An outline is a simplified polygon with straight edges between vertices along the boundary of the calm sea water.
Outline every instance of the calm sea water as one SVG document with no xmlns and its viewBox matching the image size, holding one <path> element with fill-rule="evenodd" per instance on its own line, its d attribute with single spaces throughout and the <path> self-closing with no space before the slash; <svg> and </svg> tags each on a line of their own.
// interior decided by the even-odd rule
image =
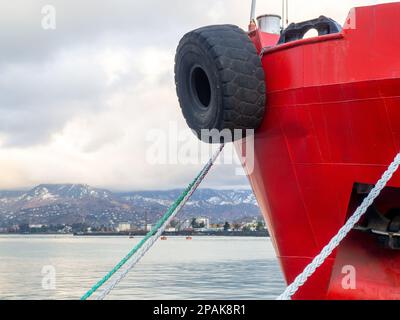
<svg viewBox="0 0 400 320">
<path fill-rule="evenodd" d="M 266 238 L 241 238 L 195 237 L 191 241 L 181 237 L 171 238 L 165 241 L 159 241 L 152 249 L 109 296 L 109 299 L 274 299 L 285 287 L 270 239 Z M 84 237 L 62 236 L 0 236 L 0 299 L 79 299 L 82 294 L 110 270 L 140 239 L 130 239 L 126 237 Z M 52 290 L 42 288 L 42 270 L 43 266 L 53 266 L 56 272 L 56 288 Z"/>
</svg>

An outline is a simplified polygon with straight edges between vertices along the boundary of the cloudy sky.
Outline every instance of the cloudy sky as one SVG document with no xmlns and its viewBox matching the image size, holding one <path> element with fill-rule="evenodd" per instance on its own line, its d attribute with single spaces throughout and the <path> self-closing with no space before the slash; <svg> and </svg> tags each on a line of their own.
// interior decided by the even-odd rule
<svg viewBox="0 0 400 320">
<path fill-rule="evenodd" d="M 168 134 L 171 126 L 183 131 L 186 127 L 178 107 L 173 78 L 173 63 L 176 46 L 184 33 L 197 27 L 210 24 L 231 23 L 245 28 L 248 24 L 250 0 L 203 0 L 199 1 L 177 0 L 103 0 L 45 0 L 3 0 L 0 4 L 0 166 L 1 172 L 0 189 L 28 188 L 41 183 L 82 183 L 118 190 L 160 189 L 182 187 L 193 178 L 200 165 L 160 164 L 149 163 L 148 154 L 151 132 L 158 129 Z M 290 21 L 299 21 L 314 18 L 322 14 L 329 16 L 342 23 L 351 7 L 390 1 L 344 0 L 291 0 Z M 232 166 L 217 165 L 207 180 L 207 186 L 216 187 L 247 186 L 246 178 L 235 176 Z M 42 7 L 51 4 L 56 10 L 56 30 L 42 29 Z M 258 13 L 280 13 L 280 0 L 258 0 Z M 189 136 L 189 143 L 198 144 L 194 136 Z"/>
</svg>

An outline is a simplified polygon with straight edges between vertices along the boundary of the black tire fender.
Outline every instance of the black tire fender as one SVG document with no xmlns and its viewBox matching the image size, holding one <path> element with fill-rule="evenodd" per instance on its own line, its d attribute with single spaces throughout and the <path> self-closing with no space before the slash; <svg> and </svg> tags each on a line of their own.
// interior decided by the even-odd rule
<svg viewBox="0 0 400 320">
<path fill-rule="evenodd" d="M 234 131 L 241 130 L 240 136 L 244 137 L 248 129 L 258 130 L 264 118 L 266 100 L 265 79 L 264 72 L 260 58 L 253 43 L 245 32 L 236 26 L 230 25 L 217 25 L 200 28 L 186 34 L 179 43 L 175 59 L 175 81 L 178 98 L 183 115 L 188 125 L 195 133 L 199 139 L 209 143 L 229 142 L 235 140 Z M 213 130 L 214 128 L 219 132 L 229 130 L 231 139 L 221 135 L 215 139 L 207 135 L 202 139 L 202 130 Z"/>
</svg>

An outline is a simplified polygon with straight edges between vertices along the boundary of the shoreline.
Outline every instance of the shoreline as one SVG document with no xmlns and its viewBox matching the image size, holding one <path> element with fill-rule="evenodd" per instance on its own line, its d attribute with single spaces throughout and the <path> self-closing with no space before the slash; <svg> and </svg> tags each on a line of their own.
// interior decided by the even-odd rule
<svg viewBox="0 0 400 320">
<path fill-rule="evenodd" d="M 179 232 L 165 232 L 161 235 L 168 237 L 168 236 L 172 237 L 185 236 L 187 237 L 192 236 L 213 236 L 234 237 L 269 237 L 268 231 L 257 231 L 251 232 L 233 231 L 219 232 L 207 231 L 181 231 Z M 140 231 L 135 232 L 122 232 L 118 233 L 112 232 L 97 232 L 99 233 L 94 232 L 74 233 L 73 236 L 121 236 L 140 237 L 144 236 L 149 232 Z"/>
<path fill-rule="evenodd" d="M 118 232 L 79 232 L 77 233 L 0 233 L 0 236 L 45 236 L 68 235 L 76 237 L 108 237 L 112 236 L 121 237 L 141 237 L 145 236 L 148 232 L 134 232 L 130 233 L 124 232 L 116 233 Z M 234 231 L 228 232 L 164 232 L 162 236 L 169 237 L 204 237 L 208 236 L 223 237 L 270 237 L 267 231 L 262 231 L 248 232 Z"/>
</svg>

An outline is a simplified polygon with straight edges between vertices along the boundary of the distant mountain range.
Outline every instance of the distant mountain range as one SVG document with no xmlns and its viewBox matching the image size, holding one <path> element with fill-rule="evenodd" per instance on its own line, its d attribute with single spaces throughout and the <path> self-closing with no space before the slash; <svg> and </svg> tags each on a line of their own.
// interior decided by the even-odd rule
<svg viewBox="0 0 400 320">
<path fill-rule="evenodd" d="M 95 226 L 109 226 L 124 222 L 130 222 L 141 226 L 146 220 L 151 223 L 161 216 L 180 194 L 182 190 L 130 192 L 120 193 L 81 184 L 57 184 L 53 185 L 40 185 L 28 191 L 0 191 L 0 228 L 24 223 L 49 225 L 83 223 Z M 190 219 L 194 217 L 203 216 L 210 218 L 210 222 L 241 221 L 260 217 L 260 211 L 255 198 L 251 190 L 227 190 L 199 189 L 194 194 L 180 215 L 179 219 Z"/>
</svg>

